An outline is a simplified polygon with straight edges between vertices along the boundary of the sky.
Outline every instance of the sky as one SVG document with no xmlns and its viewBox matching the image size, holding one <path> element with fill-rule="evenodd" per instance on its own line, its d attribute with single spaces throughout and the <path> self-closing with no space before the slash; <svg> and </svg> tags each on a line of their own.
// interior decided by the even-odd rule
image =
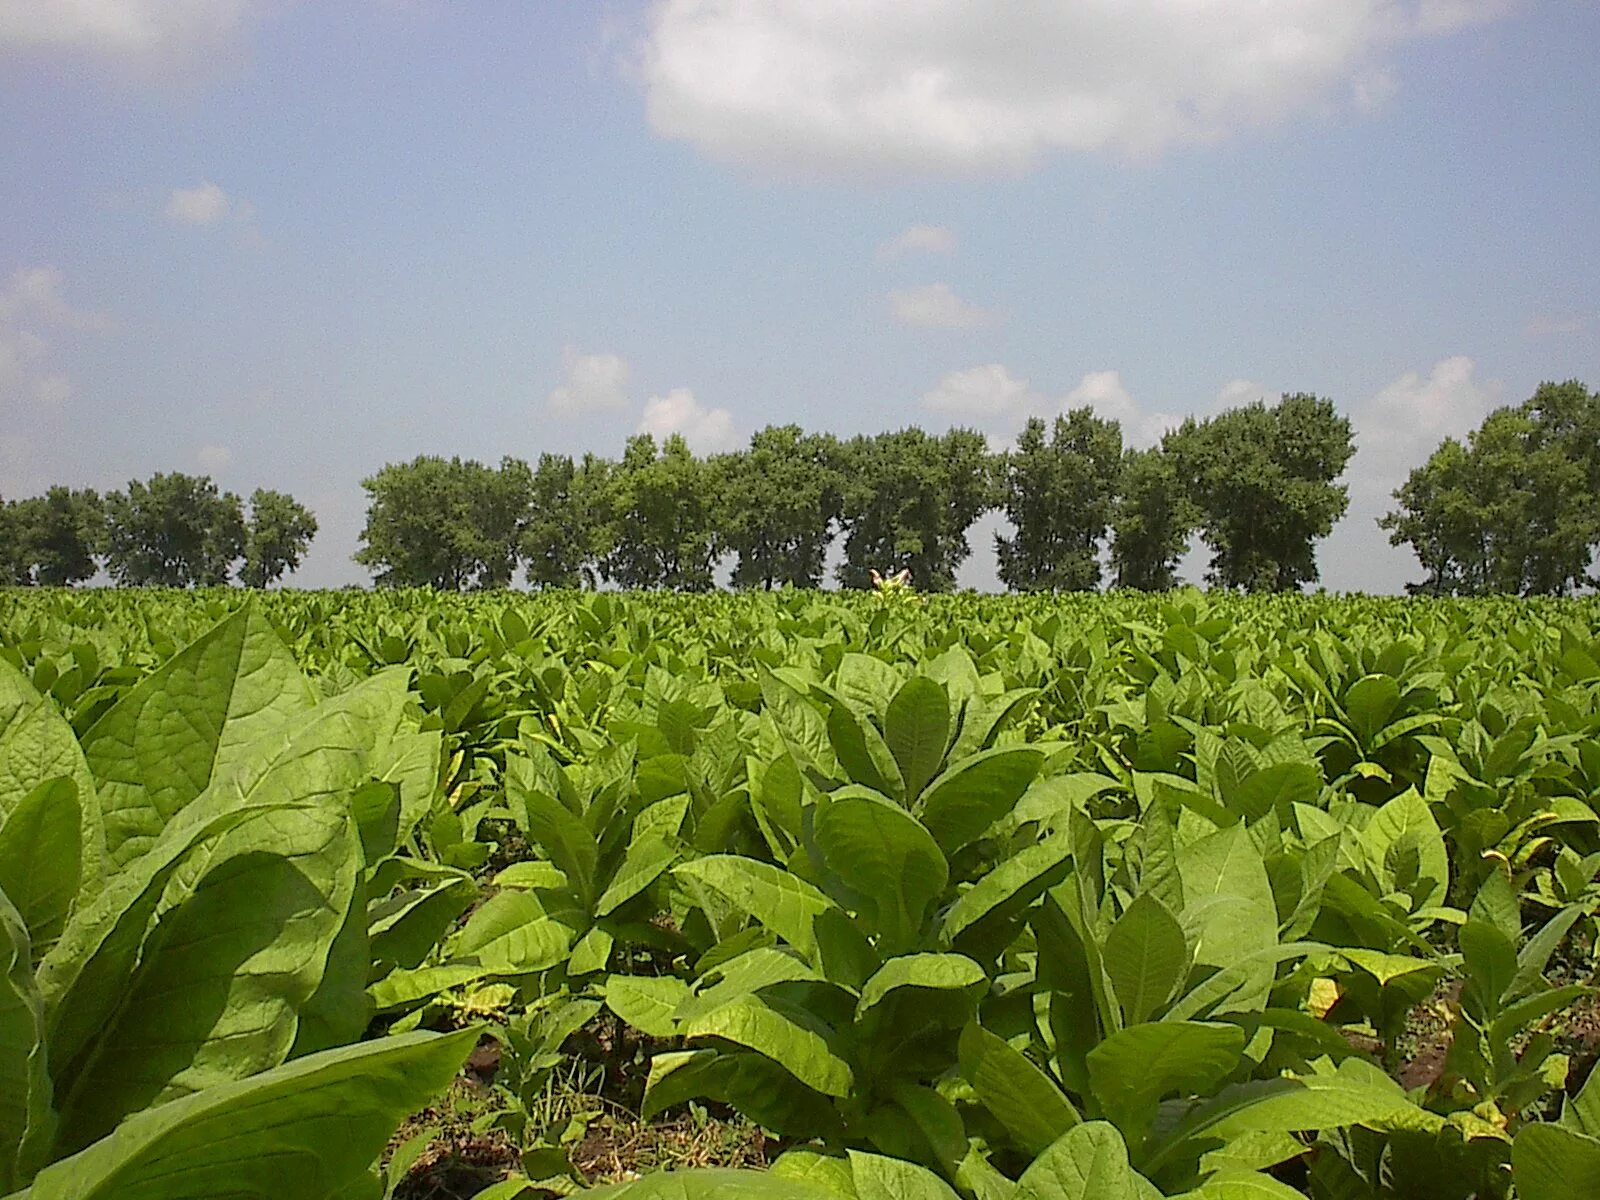
<svg viewBox="0 0 1600 1200">
<path fill-rule="evenodd" d="M 1600 6 L 1584 0 L 478 0 L 0 0 L 0 495 L 19 498 L 58 483 L 109 490 L 159 471 L 204 472 L 230 491 L 287 490 L 315 510 L 322 529 L 295 584 L 331 587 L 368 579 L 351 561 L 364 517 L 363 477 L 418 454 L 535 458 L 544 451 L 616 455 L 633 432 L 682 433 L 703 453 L 737 447 L 762 425 L 790 422 L 843 434 L 968 425 L 1003 446 L 1027 419 L 1089 404 L 1144 446 L 1182 418 L 1295 391 L 1328 396 L 1355 424 L 1349 513 L 1319 549 L 1323 585 L 1338 591 L 1395 592 L 1421 571 L 1375 524 L 1411 466 L 1548 379 L 1600 383 L 1600 115 L 1594 73 Z M 995 588 L 992 518 L 974 529 L 962 585 Z"/>
</svg>

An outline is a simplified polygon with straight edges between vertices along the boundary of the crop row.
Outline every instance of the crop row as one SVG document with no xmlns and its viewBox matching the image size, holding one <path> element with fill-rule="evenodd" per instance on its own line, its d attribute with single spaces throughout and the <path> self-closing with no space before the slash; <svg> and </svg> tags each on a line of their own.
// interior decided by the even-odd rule
<svg viewBox="0 0 1600 1200">
<path fill-rule="evenodd" d="M 373 1171 L 396 1125 L 443 1090 L 481 1036 L 499 1044 L 492 1124 L 519 1148 L 523 1171 L 483 1194 L 502 1199 L 582 1187 L 538 1100 L 599 1029 L 642 1049 L 644 1118 L 697 1103 L 743 1114 L 783 1149 L 767 1173 L 712 1171 L 648 1177 L 595 1194 L 1021 1200 L 1091 1197 L 1582 1197 L 1600 1194 L 1600 1084 L 1589 1085 L 1600 864 L 1600 607 L 1589 601 L 1535 603 L 1222 598 L 672 597 L 235 596 L 42 592 L 7 596 L 0 650 L 0 1196 L 392 1195 L 407 1158 Z"/>
</svg>

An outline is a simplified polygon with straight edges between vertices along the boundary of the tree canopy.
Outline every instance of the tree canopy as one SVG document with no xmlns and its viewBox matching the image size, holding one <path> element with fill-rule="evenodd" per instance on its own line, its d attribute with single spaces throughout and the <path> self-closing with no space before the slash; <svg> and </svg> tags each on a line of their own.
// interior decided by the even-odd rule
<svg viewBox="0 0 1600 1200">
<path fill-rule="evenodd" d="M 266 588 L 287 573 L 297 569 L 317 532 L 318 526 L 314 515 L 290 495 L 273 490 L 257 489 L 251 496 L 244 551 L 244 563 L 240 571 L 240 581 L 247 587 Z"/>
<path fill-rule="evenodd" d="M 912 586 L 932 592 L 953 588 L 956 571 L 971 553 L 966 533 L 976 518 L 995 504 L 993 461 L 983 435 L 971 429 L 953 429 L 939 437 L 913 427 L 872 437 L 857 437 L 842 445 L 840 461 L 844 478 L 842 516 L 845 533 L 844 560 L 837 572 L 841 585 L 858 588 L 869 586 L 873 569 L 886 576 L 909 569 Z"/>
<path fill-rule="evenodd" d="M 1171 590 L 1177 583 L 1177 564 L 1185 551 L 1196 519 L 1193 504 L 1181 483 L 1173 459 L 1158 447 L 1144 450 L 1130 449 L 1123 456 L 1119 479 L 1119 495 L 1114 506 L 1111 557 L 1115 587 L 1147 591 Z"/>
<path fill-rule="evenodd" d="M 839 467 L 839 444 L 831 435 L 806 434 L 798 425 L 770 426 L 754 434 L 746 451 L 719 456 L 713 463 L 720 477 L 722 545 L 737 557 L 732 571 L 732 584 L 738 588 L 819 587 L 823 578 L 826 554 L 841 513 L 843 482 Z"/>
<path fill-rule="evenodd" d="M 221 492 L 209 477 L 159 472 L 147 481 L 130 481 L 125 490 L 111 493 L 105 500 L 107 569 L 118 582 L 138 586 L 190 587 L 227 585 L 234 566 L 244 553 L 246 530 L 242 502 L 235 493 Z"/>
<path fill-rule="evenodd" d="M 1162 452 L 1170 456 L 1192 502 L 1200 536 L 1212 551 L 1207 580 L 1215 585 L 1252 591 L 1288 591 L 1319 580 L 1314 543 L 1327 535 L 1348 506 L 1348 489 L 1337 482 L 1355 450 L 1351 423 L 1326 399 L 1303 393 L 1286 395 L 1272 408 L 1259 401 L 1200 421 L 1190 418 L 1163 439 Z"/>
<path fill-rule="evenodd" d="M 1600 396 L 1576 381 L 1542 384 L 1527 402 L 1494 410 L 1464 443 L 1448 438 L 1394 494 L 1399 506 L 1378 521 L 1394 545 L 1410 545 L 1427 575 L 1412 591 L 1433 594 L 1559 594 L 1600 583 L 1590 572 L 1600 541 Z"/>
<path fill-rule="evenodd" d="M 1038 418 L 1029 418 L 1012 451 L 1005 456 L 999 470 L 1002 506 L 1015 532 L 1010 537 L 995 535 L 999 579 L 1011 590 L 1089 591 L 1100 585 L 1100 549 L 1115 511 L 1122 451 L 1120 424 L 1096 416 L 1087 406 L 1056 418 L 1047 443 L 1045 422 Z"/>
<path fill-rule="evenodd" d="M 522 529 L 532 492 L 532 475 L 525 463 L 508 457 L 498 470 L 474 461 L 423 455 L 406 464 L 389 464 L 361 483 L 371 500 L 355 561 L 374 569 L 377 584 L 387 587 L 431 587 L 454 590 L 505 586 L 511 582 L 519 556 Z"/>
<path fill-rule="evenodd" d="M 600 559 L 600 572 L 606 580 L 627 588 L 662 588 L 686 591 L 707 591 L 713 586 L 713 572 L 720 554 L 719 511 L 719 479 L 708 463 L 694 455 L 681 435 L 670 435 L 658 451 L 653 436 L 643 433 L 629 439 L 622 460 L 610 474 L 604 502 L 605 552 Z"/>
</svg>

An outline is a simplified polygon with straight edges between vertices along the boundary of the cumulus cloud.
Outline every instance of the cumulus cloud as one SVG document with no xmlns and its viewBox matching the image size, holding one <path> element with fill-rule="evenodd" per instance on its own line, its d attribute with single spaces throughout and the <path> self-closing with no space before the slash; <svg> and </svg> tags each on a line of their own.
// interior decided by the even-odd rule
<svg viewBox="0 0 1600 1200">
<path fill-rule="evenodd" d="M 170 220 L 181 223 L 197 225 L 213 225 L 227 218 L 234 207 L 227 194 L 221 187 L 209 180 L 194 187 L 176 189 L 171 192 L 164 210 L 165 216 Z"/>
<path fill-rule="evenodd" d="M 1420 465 L 1444 437 L 1463 437 L 1478 424 L 1499 401 L 1500 385 L 1477 379 L 1475 362 L 1468 356 L 1454 356 L 1437 362 L 1426 375 L 1411 371 L 1390 383 L 1356 409 L 1353 418 L 1359 452 L 1355 464 L 1363 475 L 1397 487 L 1410 467 Z"/>
<path fill-rule="evenodd" d="M 78 52 L 147 69 L 186 60 L 197 61 L 225 50 L 265 5 L 258 0 L 0 0 L 0 57 L 25 53 Z"/>
<path fill-rule="evenodd" d="M 65 404 L 73 392 L 69 378 L 51 366 L 52 344 L 41 330 L 48 330 L 54 336 L 56 330 L 104 332 L 114 324 L 106 315 L 75 307 L 66 300 L 64 275 L 58 268 L 46 265 L 16 269 L 0 289 L 0 402 L 15 404 L 30 402 L 53 407 Z"/>
<path fill-rule="evenodd" d="M 196 460 L 200 468 L 209 473 L 218 472 L 225 468 L 232 462 L 233 454 L 230 448 L 220 445 L 208 445 L 201 448 L 196 455 Z"/>
<path fill-rule="evenodd" d="M 637 432 L 652 434 L 658 442 L 675 433 L 683 436 L 693 450 L 703 454 L 736 449 L 742 443 L 735 430 L 731 413 L 726 408 L 708 408 L 701 404 L 689 388 L 674 388 L 664 396 L 652 396 L 646 404 Z"/>
<path fill-rule="evenodd" d="M 1510 7 L 1508 0 L 1205 0 L 1121 0 L 1111 3 L 997 5 L 985 0 L 807 0 L 656 0 L 635 63 L 653 129 L 730 163 L 806 173 L 966 173 L 1021 170 L 1052 151 L 1100 151 L 1143 156 L 1176 144 L 1214 141 L 1246 127 L 1271 125 L 1328 103 L 1371 105 L 1393 90 L 1387 58 L 1398 45 L 1497 18 Z"/>
<path fill-rule="evenodd" d="M 890 260 L 917 254 L 951 254 L 956 248 L 956 237 L 952 230 L 945 226 L 926 224 L 917 224 L 909 227 L 893 238 L 885 242 L 878 248 L 877 257 L 883 260 Z"/>
<path fill-rule="evenodd" d="M 1029 380 L 1016 378 L 1003 364 L 991 363 L 947 373 L 937 385 L 923 396 L 923 404 L 929 409 L 956 418 L 984 423 L 1020 424 L 1027 417 L 1048 406 L 1048 398 L 1033 389 Z"/>
<path fill-rule="evenodd" d="M 547 395 L 547 404 L 551 410 L 565 415 L 586 411 L 623 408 L 628 404 L 627 389 L 631 373 L 629 365 L 621 356 L 612 353 L 584 354 L 570 346 L 563 349 L 563 382 Z"/>
<path fill-rule="evenodd" d="M 1007 443 L 1031 416 L 1048 420 L 1078 408 L 1091 407 L 1100 417 L 1119 421 L 1126 445 L 1143 447 L 1155 444 L 1166 431 L 1181 422 L 1181 417 L 1161 412 L 1145 412 L 1127 389 L 1117 370 L 1087 372 L 1067 394 L 1055 398 L 1034 387 L 1029 379 L 1017 377 L 1003 364 L 991 363 L 946 374 L 921 400 L 926 409 L 978 427 L 988 432 L 992 446 Z"/>
<path fill-rule="evenodd" d="M 0 291 L 0 322 L 20 321 L 30 318 L 46 323 L 80 330 L 105 331 L 115 324 L 106 315 L 78 308 L 67 301 L 64 295 L 65 278 L 60 269 L 48 264 L 34 267 L 17 268 Z"/>
<path fill-rule="evenodd" d="M 1269 396 L 1267 389 L 1262 385 L 1249 379 L 1237 378 L 1225 384 L 1218 392 L 1216 400 L 1216 407 L 1223 409 L 1246 405 L 1259 401 L 1271 401 L 1276 396 Z"/>
<path fill-rule="evenodd" d="M 899 323 L 912 327 L 942 329 L 975 329 L 994 323 L 997 318 L 992 311 L 968 302 L 957 296 L 947 282 L 935 283 L 891 291 L 888 297 L 890 312 Z"/>
<path fill-rule="evenodd" d="M 1503 388 L 1498 382 L 1479 379 L 1474 361 L 1464 355 L 1439 360 L 1429 370 L 1407 372 L 1373 394 L 1345 407 L 1353 425 L 1357 451 L 1345 474 L 1350 500 L 1348 512 L 1319 550 L 1326 585 L 1336 589 L 1395 590 L 1420 577 L 1420 569 L 1409 549 L 1388 547 L 1374 524 L 1394 507 L 1393 492 L 1403 484 L 1411 469 L 1423 464 L 1446 436 L 1464 438 L 1494 407 L 1503 402 Z"/>
</svg>

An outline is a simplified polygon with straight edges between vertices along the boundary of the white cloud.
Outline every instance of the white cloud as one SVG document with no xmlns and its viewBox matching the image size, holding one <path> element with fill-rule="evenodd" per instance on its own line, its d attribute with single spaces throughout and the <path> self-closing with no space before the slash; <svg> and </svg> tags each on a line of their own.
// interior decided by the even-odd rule
<svg viewBox="0 0 1600 1200">
<path fill-rule="evenodd" d="M 898 322 L 911 327 L 943 329 L 976 329 L 993 323 L 997 318 L 992 311 L 970 303 L 958 297 L 946 282 L 935 283 L 891 291 L 888 296 L 890 311 Z"/>
<path fill-rule="evenodd" d="M 944 226 L 925 224 L 917 224 L 909 227 L 879 247 L 876 254 L 879 259 L 894 259 L 920 253 L 933 254 L 950 254 L 956 249 L 956 237 L 952 230 Z"/>
<path fill-rule="evenodd" d="M 1353 423 L 1357 451 L 1345 473 L 1350 499 L 1348 513 L 1318 550 L 1326 585 L 1335 589 L 1398 590 L 1406 581 L 1420 578 L 1420 570 L 1409 548 L 1390 548 L 1374 523 L 1394 507 L 1393 492 L 1404 483 L 1410 470 L 1423 464 L 1447 435 L 1464 439 L 1501 400 L 1501 384 L 1479 379 L 1472 358 L 1457 356 L 1438 361 L 1426 372 L 1407 372 L 1369 397 L 1345 408 Z"/>
<path fill-rule="evenodd" d="M 165 217 L 176 222 L 197 225 L 213 225 L 227 218 L 231 212 L 240 219 L 247 220 L 254 210 L 247 205 L 235 206 L 221 186 L 206 180 L 193 188 L 172 190 L 164 209 Z"/>
<path fill-rule="evenodd" d="M 569 346 L 563 349 L 563 382 L 547 395 L 547 404 L 551 410 L 563 414 L 572 414 L 584 411 L 622 408 L 628 404 L 627 389 L 631 373 L 629 365 L 621 356 L 609 353 L 583 354 Z"/>
<path fill-rule="evenodd" d="M 1267 390 L 1264 386 L 1251 380 L 1243 378 L 1237 378 L 1225 384 L 1219 391 L 1216 398 L 1216 407 L 1224 409 L 1246 405 L 1259 401 L 1269 401 L 1274 398 L 1269 396 Z"/>
<path fill-rule="evenodd" d="M 955 418 L 1007 425 L 1020 425 L 1026 417 L 1048 406 L 1048 398 L 1033 389 L 1028 379 L 1015 378 L 1003 364 L 993 363 L 947 373 L 935 387 L 923 396 L 923 404 L 931 410 L 949 415 Z"/>
<path fill-rule="evenodd" d="M 1519 0 L 1420 0 L 1414 20 L 1414 29 L 1417 34 L 1424 35 L 1453 32 L 1458 29 L 1495 20 L 1511 12 L 1518 6 Z"/>
<path fill-rule="evenodd" d="M 646 404 L 637 432 L 652 434 L 658 442 L 675 433 L 681 434 L 696 453 L 712 453 L 736 449 L 742 442 L 735 431 L 731 413 L 726 408 L 705 408 L 688 388 L 674 388 L 664 396 L 652 396 Z"/>
<path fill-rule="evenodd" d="M 1115 370 L 1089 372 L 1066 394 L 1056 399 L 1033 387 L 1028 379 L 1015 377 L 1003 364 L 993 363 L 948 373 L 921 400 L 927 409 L 977 426 L 989 433 L 991 446 L 1008 441 L 1030 417 L 1040 417 L 1048 421 L 1071 410 L 1089 406 L 1100 417 L 1120 422 L 1125 443 L 1131 446 L 1152 446 L 1166 430 L 1179 424 L 1181 417 L 1161 412 L 1145 413 Z"/>
<path fill-rule="evenodd" d="M 1396 45 L 1498 17 L 1511 6 L 1506 0 L 1166 0 L 994 4 L 991 0 L 695 0 L 655 0 L 634 68 L 644 87 L 649 121 L 660 135 L 690 141 L 715 158 L 743 165 L 808 173 L 1016 171 L 1055 151 L 1098 151 L 1147 156 L 1175 144 L 1213 141 L 1245 128 L 1275 124 L 1349 94 L 1369 105 L 1394 89 L 1386 60 Z"/>
<path fill-rule="evenodd" d="M 64 297 L 64 276 L 58 268 L 46 265 L 16 269 L 0 290 L 0 401 L 12 404 L 31 402 L 51 407 L 63 405 L 71 396 L 71 381 L 60 371 L 50 369 L 51 343 L 38 329 L 103 332 L 114 326 L 106 315 L 76 308 Z"/>
<path fill-rule="evenodd" d="M 94 331 L 104 331 L 114 326 L 112 320 L 103 314 L 76 308 L 64 298 L 65 277 L 59 268 L 48 265 L 15 269 L 6 285 L 0 289 L 0 323 L 16 322 L 28 319 L 74 329 Z"/>
<path fill-rule="evenodd" d="M 1455 356 L 1437 362 L 1426 376 L 1412 371 L 1396 379 L 1355 410 L 1354 421 L 1359 452 L 1355 463 L 1364 475 L 1393 479 L 1391 486 L 1397 486 L 1406 469 L 1421 464 L 1446 436 L 1463 437 L 1477 426 L 1498 401 L 1500 390 L 1498 384 L 1477 380 L 1475 362 L 1468 356 Z"/>
<path fill-rule="evenodd" d="M 196 460 L 200 468 L 209 473 L 221 471 L 232 462 L 233 454 L 229 447 L 218 445 L 208 445 L 201 448 L 196 455 Z"/>
<path fill-rule="evenodd" d="M 0 0 L 0 58 L 9 53 L 64 51 L 84 53 L 137 66 L 152 67 L 214 55 L 226 49 L 264 6 L 256 0 Z"/>
</svg>

